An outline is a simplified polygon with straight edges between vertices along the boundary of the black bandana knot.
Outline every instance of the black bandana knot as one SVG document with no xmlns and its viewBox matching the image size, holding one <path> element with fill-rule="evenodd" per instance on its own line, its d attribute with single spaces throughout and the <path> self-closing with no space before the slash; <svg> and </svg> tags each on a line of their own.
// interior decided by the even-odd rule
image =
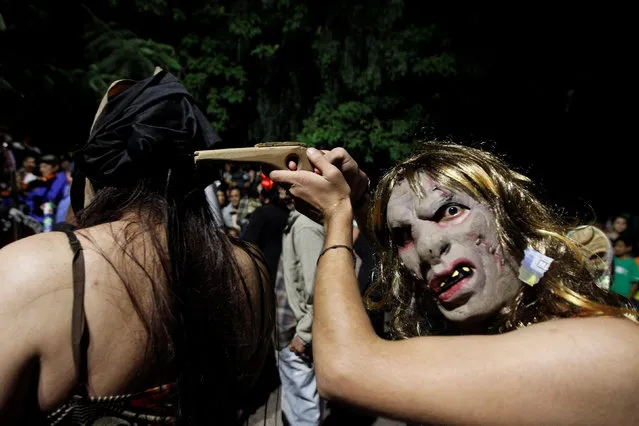
<svg viewBox="0 0 639 426">
<path fill-rule="evenodd" d="M 95 123 L 87 143 L 73 154 L 77 169 L 98 186 L 128 186 L 134 184 L 138 179 L 163 175 L 180 161 L 192 161 L 193 151 L 210 149 L 221 140 L 182 84 L 172 75 L 163 71 L 148 79 L 137 82 L 123 82 L 131 86 L 109 98 Z"/>
</svg>

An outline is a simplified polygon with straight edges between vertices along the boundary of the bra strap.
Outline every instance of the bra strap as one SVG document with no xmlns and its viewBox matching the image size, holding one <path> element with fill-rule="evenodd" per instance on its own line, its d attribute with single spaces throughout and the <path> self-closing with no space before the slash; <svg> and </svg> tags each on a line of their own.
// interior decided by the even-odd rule
<svg viewBox="0 0 639 426">
<path fill-rule="evenodd" d="M 73 292 L 74 296 L 73 300 L 72 323 L 72 346 L 75 369 L 79 384 L 83 385 L 87 383 L 88 377 L 88 369 L 87 362 L 89 339 L 88 329 L 86 323 L 86 317 L 84 305 L 85 283 L 85 266 L 82 246 L 76 235 L 72 232 L 67 230 L 63 230 L 67 237 L 73 254 Z"/>
</svg>

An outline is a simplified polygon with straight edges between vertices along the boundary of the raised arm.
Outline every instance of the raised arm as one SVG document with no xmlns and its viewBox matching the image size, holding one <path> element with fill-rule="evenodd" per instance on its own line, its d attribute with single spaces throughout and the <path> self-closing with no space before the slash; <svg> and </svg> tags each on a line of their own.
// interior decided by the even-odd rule
<svg viewBox="0 0 639 426">
<path fill-rule="evenodd" d="M 319 264 L 315 288 L 314 355 L 319 390 L 325 397 L 340 400 L 383 415 L 417 423 L 497 425 L 502 424 L 536 425 L 541 424 L 637 424 L 639 417 L 634 399 L 639 378 L 639 364 L 635 349 L 639 343 L 639 326 L 624 320 L 607 318 L 573 319 L 548 322 L 507 334 L 495 336 L 428 337 L 391 342 L 378 338 L 372 329 L 359 294 L 350 253 L 343 248 L 327 251 Z M 304 199 L 322 211 L 325 218 L 326 246 L 352 243 L 352 216 L 348 186 L 337 169 L 316 152 L 310 151 L 309 158 L 322 173 L 277 171 L 272 173 L 273 180 L 291 184 L 290 194 Z"/>
</svg>

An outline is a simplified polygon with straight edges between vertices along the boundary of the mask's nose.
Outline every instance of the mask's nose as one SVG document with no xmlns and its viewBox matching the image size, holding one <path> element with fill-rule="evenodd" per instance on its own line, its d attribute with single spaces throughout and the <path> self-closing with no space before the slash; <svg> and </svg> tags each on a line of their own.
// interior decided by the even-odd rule
<svg viewBox="0 0 639 426">
<path fill-rule="evenodd" d="M 434 226 L 423 230 L 423 232 L 418 235 L 416 243 L 416 249 L 421 262 L 426 266 L 431 267 L 437 264 L 441 263 L 441 259 L 450 249 L 451 245 L 450 240 L 446 232 Z"/>
</svg>

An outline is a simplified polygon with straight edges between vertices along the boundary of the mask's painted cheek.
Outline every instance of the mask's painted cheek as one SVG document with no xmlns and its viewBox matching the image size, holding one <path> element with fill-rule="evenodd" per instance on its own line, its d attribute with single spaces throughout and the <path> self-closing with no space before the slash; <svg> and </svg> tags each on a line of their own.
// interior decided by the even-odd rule
<svg viewBox="0 0 639 426">
<path fill-rule="evenodd" d="M 414 278 L 421 280 L 423 279 L 421 272 L 419 257 L 416 250 L 414 243 L 412 241 L 407 243 L 403 246 L 398 248 L 398 254 L 401 264 L 412 274 Z"/>
<path fill-rule="evenodd" d="M 494 216 L 488 208 L 482 205 L 477 205 L 470 210 L 469 217 L 465 224 L 466 237 L 466 241 L 470 242 L 492 257 L 496 263 L 500 272 L 503 270 L 505 263 L 497 233 L 497 229 L 494 223 Z"/>
<path fill-rule="evenodd" d="M 412 241 L 407 243 L 403 246 L 398 247 L 398 251 L 400 255 L 404 254 L 404 255 L 415 249 L 414 243 Z"/>
</svg>

